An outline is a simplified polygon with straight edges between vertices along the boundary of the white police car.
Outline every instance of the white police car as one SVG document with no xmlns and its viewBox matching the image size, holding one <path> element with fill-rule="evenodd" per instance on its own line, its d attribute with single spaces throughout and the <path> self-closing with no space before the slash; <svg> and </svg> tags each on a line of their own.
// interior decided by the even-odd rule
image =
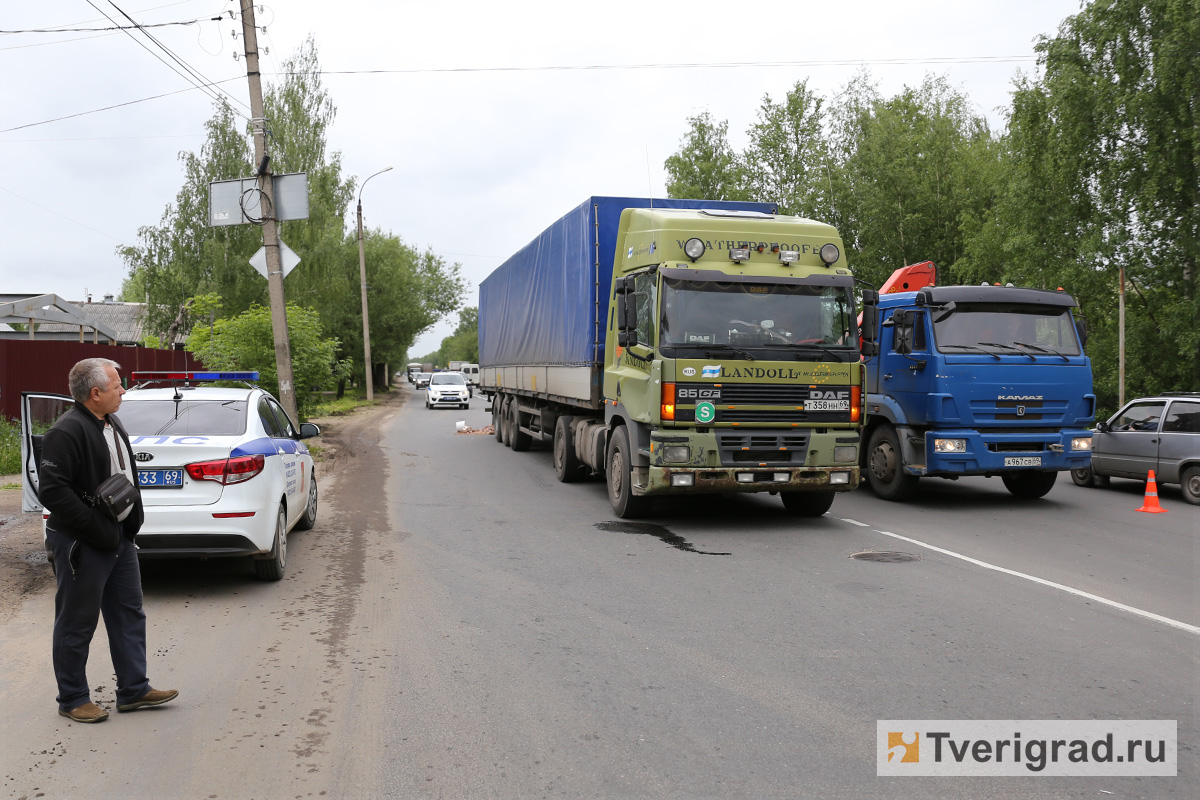
<svg viewBox="0 0 1200 800">
<path fill-rule="evenodd" d="M 286 568 L 288 531 L 311 529 L 317 520 L 318 494 L 313 457 L 302 440 L 320 434 L 317 426 L 306 422 L 297 428 L 274 397 L 259 387 L 227 388 L 194 384 L 212 381 L 257 381 L 257 372 L 187 372 L 157 373 L 133 372 L 130 379 L 139 384 L 125 394 L 117 415 L 130 435 L 146 517 L 137 539 L 140 557 L 253 557 L 256 575 L 263 580 L 281 580 Z M 23 447 L 35 456 L 25 460 L 27 476 L 32 479 L 36 501 L 36 457 L 41 446 L 35 423 L 48 401 L 57 401 L 64 412 L 73 402 L 63 395 L 23 394 Z"/>
<path fill-rule="evenodd" d="M 458 372 L 433 373 L 427 386 L 425 405 L 427 409 L 442 406 L 451 406 L 463 408 L 469 408 L 470 393 L 464 374 Z"/>
</svg>

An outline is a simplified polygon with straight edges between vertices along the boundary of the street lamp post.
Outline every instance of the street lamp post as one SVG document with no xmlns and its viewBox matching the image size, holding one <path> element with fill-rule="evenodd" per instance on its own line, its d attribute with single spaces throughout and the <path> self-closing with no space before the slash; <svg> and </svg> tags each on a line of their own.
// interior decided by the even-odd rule
<svg viewBox="0 0 1200 800">
<path fill-rule="evenodd" d="M 369 318 L 367 292 L 367 285 L 363 231 L 361 197 L 363 188 L 370 179 L 378 175 L 391 170 L 391 165 L 365 179 L 358 193 L 357 214 L 358 242 L 360 261 L 360 274 L 364 348 L 364 358 L 367 400 L 373 400 L 373 375 L 370 351 L 369 330 Z"/>
</svg>

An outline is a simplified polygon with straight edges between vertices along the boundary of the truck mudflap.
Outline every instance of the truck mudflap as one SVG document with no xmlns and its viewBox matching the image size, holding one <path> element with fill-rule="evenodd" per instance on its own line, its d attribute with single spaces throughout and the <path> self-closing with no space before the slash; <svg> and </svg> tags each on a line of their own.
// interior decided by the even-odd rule
<svg viewBox="0 0 1200 800">
<path fill-rule="evenodd" d="M 914 468 L 906 465 L 905 472 L 916 475 L 994 475 L 1021 470 L 1066 471 L 1087 467 L 1090 463 L 1091 449 L 1077 450 L 1072 448 L 1073 440 L 1091 439 L 1093 433 L 1086 429 L 1068 429 L 1057 432 L 1003 433 L 961 429 L 956 430 L 926 431 L 924 437 L 925 464 Z"/>
<path fill-rule="evenodd" d="M 847 492 L 856 488 L 860 481 L 860 469 L 856 464 L 829 468 L 786 469 L 765 467 L 711 467 L 699 468 L 651 466 L 646 469 L 646 481 L 640 487 L 635 477 L 635 493 L 643 495 L 742 492 L 809 492 L 824 491 Z"/>
</svg>

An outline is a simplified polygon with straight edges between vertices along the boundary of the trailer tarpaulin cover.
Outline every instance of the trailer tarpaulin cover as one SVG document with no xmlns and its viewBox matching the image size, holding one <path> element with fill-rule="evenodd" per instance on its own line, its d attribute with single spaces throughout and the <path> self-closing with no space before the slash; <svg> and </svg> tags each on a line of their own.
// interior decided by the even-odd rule
<svg viewBox="0 0 1200 800">
<path fill-rule="evenodd" d="M 774 212 L 774 203 L 606 197 L 592 197 L 553 224 L 490 274 L 480 285 L 478 337 L 481 366 L 535 365 L 584 366 L 603 362 L 607 309 L 621 212 L 627 208 L 661 208 L 684 209 L 720 208 Z"/>
</svg>

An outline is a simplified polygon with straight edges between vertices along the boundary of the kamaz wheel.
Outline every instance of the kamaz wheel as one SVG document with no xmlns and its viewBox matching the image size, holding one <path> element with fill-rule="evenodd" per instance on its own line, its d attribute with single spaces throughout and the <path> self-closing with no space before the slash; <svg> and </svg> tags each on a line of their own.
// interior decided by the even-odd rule
<svg viewBox="0 0 1200 800">
<path fill-rule="evenodd" d="M 610 441 L 606 461 L 607 466 L 606 477 L 610 503 L 616 516 L 623 519 L 641 517 L 646 515 L 652 507 L 652 498 L 633 495 L 631 450 L 627 429 L 623 426 L 615 428 Z"/>
<path fill-rule="evenodd" d="M 889 425 L 881 425 L 872 432 L 868 446 L 867 479 L 874 492 L 884 500 L 901 501 L 911 498 L 915 493 L 918 483 L 918 477 L 906 474 L 903 469 L 903 461 L 896 431 Z"/>
<path fill-rule="evenodd" d="M 1014 496 L 1029 499 L 1034 499 L 1043 497 L 1051 490 L 1057 479 L 1057 472 L 1052 472 L 1029 470 L 1024 471 L 1004 473 L 1002 479 L 1006 487 Z"/>
</svg>

